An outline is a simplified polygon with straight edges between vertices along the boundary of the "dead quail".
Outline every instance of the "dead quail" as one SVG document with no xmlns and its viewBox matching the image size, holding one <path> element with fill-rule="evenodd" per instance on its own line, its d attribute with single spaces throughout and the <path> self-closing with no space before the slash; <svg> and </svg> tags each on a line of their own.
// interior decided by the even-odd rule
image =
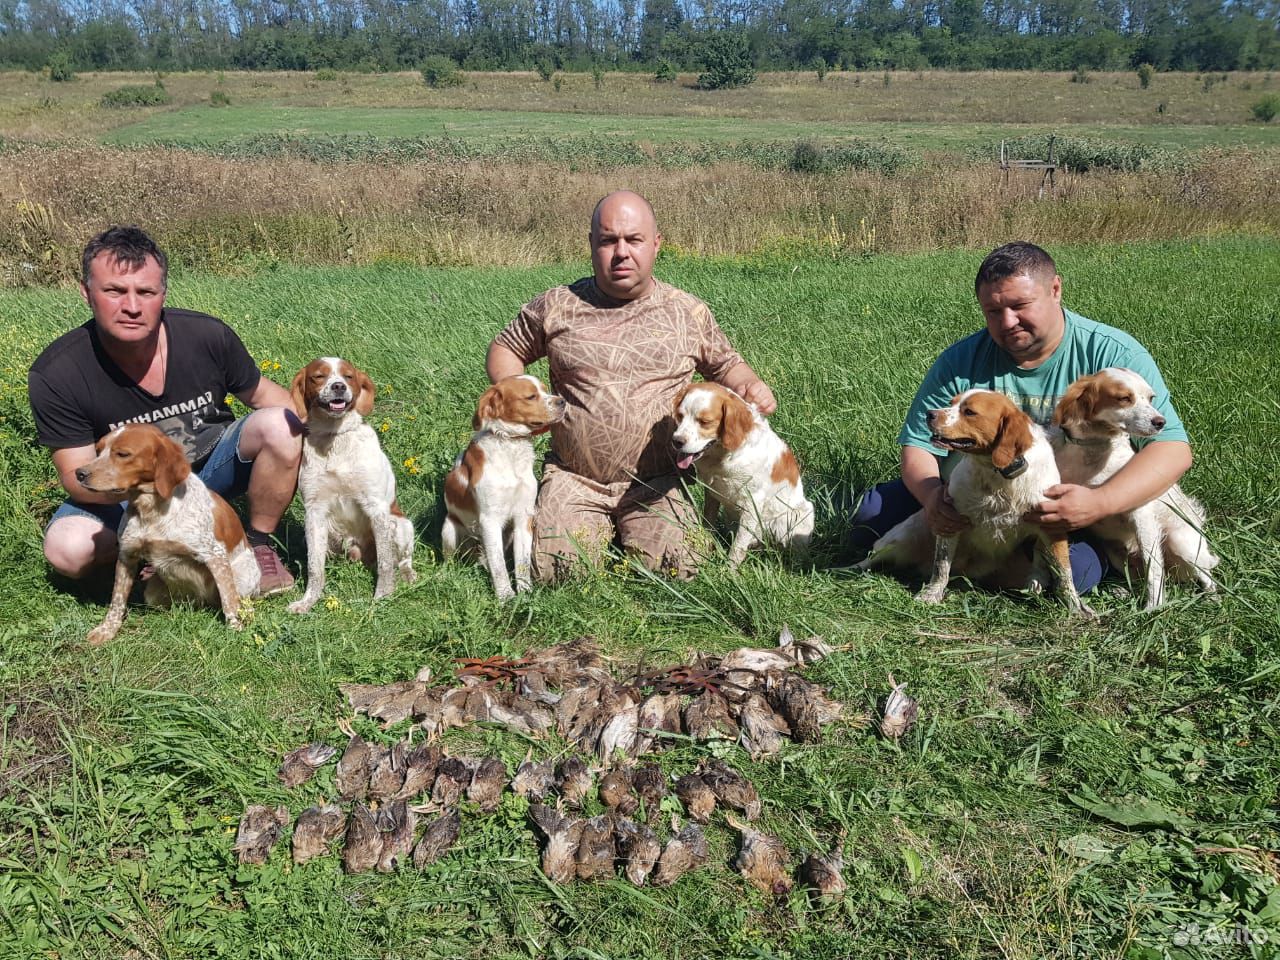
<svg viewBox="0 0 1280 960">
<path fill-rule="evenodd" d="M 682 698 L 681 694 L 653 694 L 641 704 L 638 721 L 640 732 L 649 737 L 655 737 L 661 734 L 679 734 L 681 730 L 681 720 Z"/>
<path fill-rule="evenodd" d="M 296 821 L 292 838 L 292 858 L 294 863 L 300 865 L 326 852 L 331 841 L 344 832 L 347 817 L 337 804 L 326 804 L 322 806 L 312 806 L 300 813 Z"/>
<path fill-rule="evenodd" d="M 428 826 L 413 853 L 414 866 L 419 870 L 439 859 L 454 845 L 460 833 L 460 813 L 456 809 L 443 812 Z"/>
<path fill-rule="evenodd" d="M 285 755 L 278 772 L 279 780 L 287 787 L 295 787 L 309 780 L 318 768 L 326 763 L 338 753 L 334 747 L 319 743 L 314 743 L 296 749 Z"/>
<path fill-rule="evenodd" d="M 593 786 L 593 777 L 586 763 L 581 757 L 574 755 L 564 759 L 557 772 L 557 779 L 561 794 L 568 805 L 575 808 L 580 808 L 583 800 Z"/>
<path fill-rule="evenodd" d="M 444 757 L 438 768 L 432 794 L 432 803 L 437 807 L 443 809 L 455 807 L 472 777 L 472 767 L 461 757 Z"/>
<path fill-rule="evenodd" d="M 507 782 L 505 765 L 498 758 L 488 758 L 481 761 L 474 773 L 466 792 L 468 800 L 476 804 L 482 812 L 492 812 L 499 806 L 502 792 Z"/>
<path fill-rule="evenodd" d="M 691 823 L 669 839 L 660 856 L 654 880 L 654 886 L 669 886 L 686 873 L 703 865 L 709 857 L 709 847 L 701 827 Z"/>
<path fill-rule="evenodd" d="M 382 835 L 372 813 L 363 803 L 357 802 L 353 808 L 346 832 L 346 837 L 343 850 L 343 863 L 345 871 L 352 874 L 365 872 L 375 867 L 380 859 L 382 848 Z"/>
<path fill-rule="evenodd" d="M 403 786 L 406 772 L 405 755 L 405 743 L 401 741 L 393 745 L 386 753 L 381 756 L 370 774 L 368 796 L 371 800 L 384 801 L 394 796 Z"/>
<path fill-rule="evenodd" d="M 803 640 L 797 640 L 785 623 L 779 637 L 778 645 L 779 649 L 791 658 L 800 666 L 815 663 L 833 653 L 834 649 L 823 637 L 815 635 Z"/>
<path fill-rule="evenodd" d="M 794 665 L 794 661 L 788 653 L 782 649 L 744 648 L 733 650 L 720 659 L 719 669 L 729 674 L 740 672 L 762 676 L 772 670 L 784 670 Z M 750 676 L 730 678 L 737 682 L 747 686 L 750 682 Z"/>
<path fill-rule="evenodd" d="M 550 760 L 537 763 L 531 762 L 531 755 L 520 765 L 511 783 L 511 788 L 516 794 L 535 800 L 542 800 L 555 788 L 554 764 Z"/>
<path fill-rule="evenodd" d="M 761 803 L 759 795 L 753 784 L 738 772 L 719 760 L 713 760 L 700 771 L 700 776 L 712 790 L 719 801 L 724 805 L 742 812 L 748 821 L 753 821 L 759 817 L 761 810 Z"/>
<path fill-rule="evenodd" d="M 598 787 L 599 798 L 605 806 L 614 809 L 623 816 L 629 816 L 637 809 L 638 801 L 632 793 L 632 778 L 628 769 L 621 767 L 617 767 L 602 778 Z"/>
<path fill-rule="evenodd" d="M 766 682 L 766 694 L 770 705 L 786 722 L 794 736 L 801 742 L 815 743 L 821 741 L 821 727 L 839 717 L 842 705 L 827 697 L 821 688 L 790 671 L 769 673 Z"/>
<path fill-rule="evenodd" d="M 843 832 L 828 854 L 811 853 L 801 865 L 799 872 L 800 880 L 809 890 L 811 898 L 815 900 L 835 900 L 843 897 L 846 887 L 842 874 L 843 868 Z"/>
<path fill-rule="evenodd" d="M 264 864 L 271 850 L 282 834 L 283 827 L 290 823 L 291 817 L 286 807 L 282 805 L 274 808 L 256 804 L 248 807 L 241 818 L 234 847 L 240 864 Z"/>
<path fill-rule="evenodd" d="M 717 738 L 736 739 L 739 734 L 738 724 L 734 720 L 730 712 L 728 701 L 717 693 L 707 692 L 692 699 L 684 708 L 682 720 L 685 732 L 694 740 L 707 740 Z"/>
<path fill-rule="evenodd" d="M 371 752 L 369 744 L 358 735 L 353 734 L 338 763 L 335 775 L 335 785 L 340 799 L 345 800 L 363 799 L 367 795 L 368 782 L 371 771 Z"/>
<path fill-rule="evenodd" d="M 605 879 L 613 876 L 616 856 L 613 821 L 607 814 L 591 818 L 583 823 L 576 855 L 576 877 L 581 880 Z"/>
<path fill-rule="evenodd" d="M 668 792 L 665 777 L 660 767 L 653 763 L 645 763 L 640 766 L 633 776 L 634 789 L 644 805 L 646 822 L 652 823 L 662 799 Z"/>
<path fill-rule="evenodd" d="M 392 799 L 412 799 L 431 789 L 442 755 L 440 748 L 433 744 L 423 743 L 406 754 L 405 759 L 405 772 L 403 784 Z"/>
<path fill-rule="evenodd" d="M 880 730 L 883 736 L 896 741 L 908 732 L 915 723 L 918 712 L 918 703 L 904 693 L 906 683 L 897 684 L 890 673 L 889 680 L 892 690 L 886 699 L 880 724 Z"/>
<path fill-rule="evenodd" d="M 738 718 L 740 726 L 739 741 L 743 748 L 749 752 L 753 758 L 776 753 L 781 749 L 783 739 L 790 731 L 785 720 L 777 715 L 761 695 L 753 694 L 740 706 Z"/>
<path fill-rule="evenodd" d="M 603 764 L 609 764 L 618 756 L 635 756 L 637 746 L 639 707 L 635 703 L 623 706 L 610 718 L 601 731 L 596 748 L 596 754 Z"/>
<path fill-rule="evenodd" d="M 615 823 L 614 829 L 618 858 L 622 863 L 626 877 L 634 886 L 642 886 L 659 859 L 662 847 L 654 831 L 646 824 L 638 823 L 628 818 L 619 818 Z"/>
<path fill-rule="evenodd" d="M 413 846 L 413 838 L 417 821 L 417 814 L 408 807 L 404 799 L 390 803 L 380 809 L 376 817 L 377 824 L 382 834 L 382 846 L 377 868 L 381 872 L 388 873 L 393 872 L 408 859 Z"/>
<path fill-rule="evenodd" d="M 782 842 L 775 837 L 757 830 L 730 815 L 726 817 L 728 824 L 741 832 L 741 846 L 734 863 L 735 868 L 762 893 L 783 896 L 791 890 L 792 884 L 788 864 L 788 853 Z"/>
<path fill-rule="evenodd" d="M 529 815 L 547 839 L 541 858 L 542 870 L 550 881 L 561 884 L 571 882 L 576 875 L 576 856 L 583 828 L 583 821 L 565 817 L 557 809 L 536 803 L 529 806 Z"/>
<path fill-rule="evenodd" d="M 716 794 L 703 779 L 695 773 L 690 773 L 679 778 L 675 784 L 675 792 L 684 805 L 689 817 L 697 823 L 707 824 L 716 804 Z"/>
</svg>

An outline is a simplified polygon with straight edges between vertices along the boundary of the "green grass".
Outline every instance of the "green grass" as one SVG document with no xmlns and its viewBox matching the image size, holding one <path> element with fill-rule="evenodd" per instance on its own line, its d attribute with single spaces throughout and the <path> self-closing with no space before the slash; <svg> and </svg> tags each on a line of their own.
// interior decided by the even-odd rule
<svg viewBox="0 0 1280 960">
<path fill-rule="evenodd" d="M 34 446 L 23 375 L 41 346 L 84 316 L 74 289 L 1 293 L 0 480 L 10 494 L 0 506 L 0 691 L 0 953 L 6 956 L 325 957 L 1221 957 L 1223 948 L 1175 949 L 1174 936 L 1184 924 L 1243 926 L 1280 937 L 1280 895 L 1269 851 L 1277 850 L 1280 558 L 1274 330 L 1280 317 L 1280 243 L 1231 237 L 1210 242 L 1058 249 L 1069 306 L 1138 335 L 1159 361 L 1194 440 L 1198 460 L 1183 485 L 1206 502 L 1225 595 L 1217 605 L 1183 592 L 1153 616 L 1116 590 L 1093 599 L 1108 617 L 1094 626 L 1070 623 L 1056 605 L 958 591 L 940 609 L 922 609 L 895 580 L 840 570 L 833 516 L 821 509 L 819 563 L 813 572 L 789 570 L 764 554 L 733 575 L 715 560 L 692 583 L 672 583 L 623 569 L 498 606 L 479 568 L 438 565 L 439 483 L 466 435 L 486 342 L 527 298 L 583 272 L 583 264 L 527 270 L 275 269 L 233 278 L 182 272 L 173 277 L 170 301 L 223 315 L 279 380 L 316 354 L 343 353 L 368 370 L 383 389 L 373 419 L 400 478 L 400 500 L 419 523 L 418 583 L 375 605 L 365 571 L 334 562 L 328 591 L 336 607 L 293 618 L 281 598 L 260 602 L 252 625 L 234 634 L 208 611 L 132 611 L 118 639 L 99 651 L 80 643 L 102 610 L 54 587 L 43 572 L 39 529 L 58 500 L 47 455 Z M 425 663 L 445 673 L 453 656 L 496 654 L 592 633 L 623 663 L 773 640 L 784 621 L 847 648 L 810 671 L 854 711 L 871 710 L 891 670 L 922 703 L 921 724 L 897 747 L 848 725 L 760 764 L 729 751 L 762 790 L 766 825 L 798 852 L 847 829 L 848 898 L 820 913 L 799 897 L 767 903 L 726 868 L 734 845 L 722 823 L 711 828 L 713 864 L 667 890 L 634 890 L 619 882 L 552 889 L 537 871 L 537 846 L 514 797 L 492 817 L 466 816 L 458 849 L 422 875 L 344 877 L 332 856 L 292 870 L 281 846 L 265 868 L 237 868 L 228 831 L 247 802 L 287 802 L 295 814 L 331 787 L 331 769 L 292 794 L 273 780 L 281 753 L 311 738 L 338 744 L 339 682 L 403 679 Z M 903 258 L 662 262 L 661 275 L 703 297 L 780 397 L 775 426 L 796 448 L 818 501 L 837 483 L 864 485 L 894 469 L 893 435 L 918 380 L 939 349 L 980 322 L 969 291 L 976 255 L 947 253 Z M 450 739 L 516 762 L 529 745 L 497 730 L 469 730 Z M 1186 819 L 1163 827 L 1117 825 L 1144 800 Z M 689 770 L 704 750 L 684 745 L 661 760 L 669 772 Z M 302 554 L 297 504 L 285 532 L 292 557 Z"/>
<path fill-rule="evenodd" d="M 120 145 L 155 143 L 219 144 L 253 135 L 312 136 L 366 135 L 383 138 L 432 137 L 491 140 L 519 137 L 601 137 L 644 141 L 656 144 L 697 141 L 728 142 L 759 140 L 857 138 L 879 140 L 924 151 L 956 151 L 1026 135 L 1089 137 L 1124 140 L 1172 149 L 1197 149 L 1209 146 L 1274 146 L 1280 143 L 1280 128 L 1266 125 L 1080 124 L 1031 124 L 901 122 L 758 119 L 717 116 L 603 116 L 594 112 L 578 112 L 409 108 L 303 107 L 256 104 L 211 110 L 206 105 L 155 113 L 139 122 L 116 128 L 103 136 L 106 142 Z"/>
</svg>

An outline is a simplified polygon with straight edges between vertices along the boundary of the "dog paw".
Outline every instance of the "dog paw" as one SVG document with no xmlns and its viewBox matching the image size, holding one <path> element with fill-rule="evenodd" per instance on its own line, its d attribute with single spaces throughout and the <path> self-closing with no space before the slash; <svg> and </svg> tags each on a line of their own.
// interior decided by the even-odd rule
<svg viewBox="0 0 1280 960">
<path fill-rule="evenodd" d="M 410 566 L 406 566 L 400 569 L 400 575 L 404 582 L 409 583 L 413 583 L 417 581 L 418 576 L 415 570 Z"/>
<path fill-rule="evenodd" d="M 227 626 L 232 629 L 238 631 L 242 630 L 244 625 L 239 616 L 228 616 L 226 619 Z"/>
<path fill-rule="evenodd" d="M 1101 616 L 1089 606 L 1087 604 L 1081 603 L 1080 607 L 1074 612 L 1074 616 L 1086 621 L 1095 622 L 1100 620 Z"/>
<path fill-rule="evenodd" d="M 945 595 L 945 589 L 940 589 L 928 588 L 920 591 L 916 596 L 916 601 L 926 604 L 933 605 L 937 605 L 943 602 Z"/>
<path fill-rule="evenodd" d="M 105 624 L 101 624 L 88 633 L 86 637 L 87 644 L 91 646 L 100 646 L 113 638 L 116 631 Z"/>
<path fill-rule="evenodd" d="M 288 612 L 295 614 L 306 614 L 311 610 L 316 601 L 313 599 L 305 597 L 290 604 L 286 608 Z"/>
<path fill-rule="evenodd" d="M 389 586 L 378 586 L 375 590 L 374 595 L 374 599 L 384 599 L 390 596 L 394 591 L 394 584 Z"/>
</svg>

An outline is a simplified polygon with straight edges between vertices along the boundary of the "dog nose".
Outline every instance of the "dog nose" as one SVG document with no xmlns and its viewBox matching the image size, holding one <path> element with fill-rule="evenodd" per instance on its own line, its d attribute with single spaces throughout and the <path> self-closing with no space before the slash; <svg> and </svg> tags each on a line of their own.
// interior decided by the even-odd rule
<svg viewBox="0 0 1280 960">
<path fill-rule="evenodd" d="M 933 410 L 926 410 L 926 420 L 929 425 L 932 425 L 938 412 L 939 411 Z"/>
<path fill-rule="evenodd" d="M 1152 418 L 1152 426 L 1158 431 L 1163 429 L 1166 424 L 1166 418 L 1160 416 Z"/>
<path fill-rule="evenodd" d="M 86 482 L 88 475 L 87 469 L 83 468 L 77 468 L 74 472 L 76 478 L 79 483 L 83 484 Z"/>
</svg>

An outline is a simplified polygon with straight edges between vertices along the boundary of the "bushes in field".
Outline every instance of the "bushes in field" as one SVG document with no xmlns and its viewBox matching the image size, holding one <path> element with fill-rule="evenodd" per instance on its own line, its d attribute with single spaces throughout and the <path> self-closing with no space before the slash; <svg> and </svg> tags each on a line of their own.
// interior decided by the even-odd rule
<svg viewBox="0 0 1280 960">
<path fill-rule="evenodd" d="M 671 63 L 667 60 L 663 59 L 658 61 L 654 76 L 654 81 L 658 83 L 670 83 L 675 81 L 676 77 L 676 72 Z"/>
<path fill-rule="evenodd" d="M 1155 69 L 1153 65 L 1149 63 L 1141 63 L 1136 70 L 1141 89 L 1147 89 L 1155 73 Z"/>
<path fill-rule="evenodd" d="M 752 84 L 756 78 L 751 52 L 746 35 L 740 30 L 715 33 L 704 41 L 703 52 L 704 72 L 698 76 L 697 86 L 705 90 L 728 89 L 743 87 Z"/>
<path fill-rule="evenodd" d="M 1251 113 L 1256 120 L 1263 123 L 1269 123 L 1280 111 L 1280 95 L 1274 94 L 1269 94 L 1251 105 Z"/>
<path fill-rule="evenodd" d="M 1055 147 L 1055 158 L 1061 167 L 1074 172 L 1085 172 L 1091 170 L 1108 170 L 1126 172 L 1149 171 L 1173 171 L 1181 169 L 1190 162 L 1187 155 L 1147 144 L 1096 138 L 1057 137 Z M 1023 158 L 1044 158 L 1047 148 L 1047 138 L 1043 136 L 1025 136 L 1005 141 L 1009 156 Z M 998 155 L 999 142 L 968 152 L 971 158 L 980 159 Z"/>
<path fill-rule="evenodd" d="M 465 76 L 453 59 L 444 55 L 433 55 L 425 60 L 421 69 L 421 74 L 426 85 L 432 88 L 448 88 L 461 86 L 465 80 Z"/>
<path fill-rule="evenodd" d="M 163 85 L 158 82 L 152 85 L 127 85 L 108 92 L 101 97 L 100 106 L 114 108 L 158 106 L 170 103 L 173 99 Z"/>
<path fill-rule="evenodd" d="M 58 51 L 50 56 L 46 64 L 49 72 L 49 79 L 53 82 L 69 82 L 75 80 L 75 74 L 70 56 L 66 52 Z"/>
<path fill-rule="evenodd" d="M 902 148 L 885 143 L 850 140 L 831 141 L 671 142 L 646 147 L 632 140 L 603 136 L 498 138 L 475 141 L 441 137 L 381 138 L 366 136 L 310 136 L 260 135 L 199 147 L 204 152 L 245 159 L 289 157 L 325 162 L 364 161 L 391 162 L 497 159 L 520 163 L 549 162 L 563 164 L 571 170 L 604 170 L 632 166 L 655 166 L 666 169 L 701 167 L 726 162 L 737 162 L 763 169 L 823 173 L 854 169 L 873 170 L 890 176 L 917 166 L 918 157 Z M 190 142 L 158 145 L 192 149 Z"/>
<path fill-rule="evenodd" d="M 214 107 L 225 107 L 231 104 L 230 98 L 226 92 L 221 90 L 214 90 L 210 96 L 210 104 Z"/>
</svg>

